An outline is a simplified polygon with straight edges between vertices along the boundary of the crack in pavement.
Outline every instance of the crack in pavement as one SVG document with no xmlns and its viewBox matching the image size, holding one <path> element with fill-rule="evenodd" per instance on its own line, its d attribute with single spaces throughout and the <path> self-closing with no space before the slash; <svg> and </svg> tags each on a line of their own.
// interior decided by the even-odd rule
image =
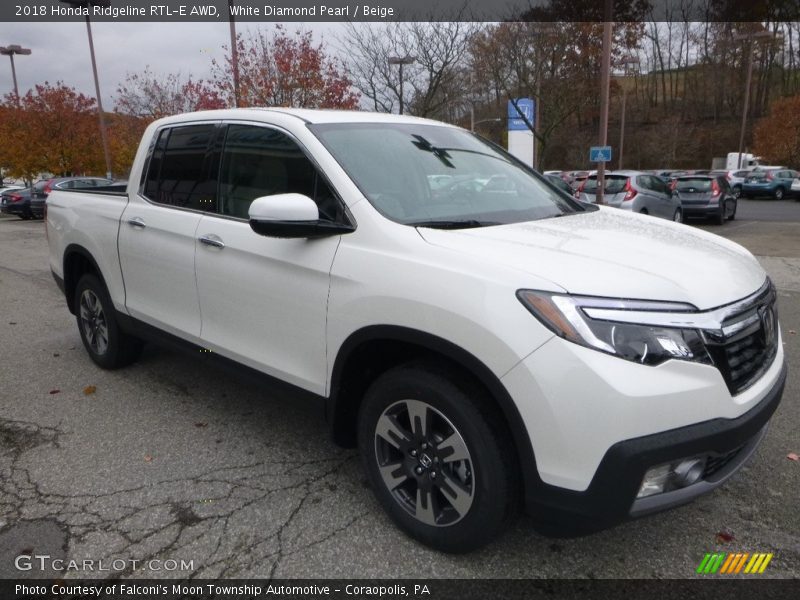
<svg viewBox="0 0 800 600">
<path fill-rule="evenodd" d="M 313 545 L 322 544 L 343 532 L 364 515 L 353 514 L 331 527 L 315 529 L 309 539 L 300 540 L 304 532 L 298 518 L 306 508 L 316 504 L 309 499 L 317 492 L 338 488 L 329 480 L 346 479 L 337 486 L 348 485 L 346 469 L 354 464 L 354 452 L 339 451 L 329 458 L 312 460 L 292 459 L 263 459 L 244 464 L 218 467 L 197 474 L 159 480 L 139 485 L 97 493 L 76 492 L 68 494 L 47 490 L 33 478 L 24 461 L 31 451 L 59 451 L 61 439 L 70 436 L 59 427 L 46 427 L 29 422 L 0 419 L 0 537 L 12 524 L 53 521 L 65 531 L 68 560 L 102 560 L 109 564 L 116 559 L 124 559 L 128 564 L 124 570 L 103 573 L 65 572 L 64 577 L 98 576 L 107 577 L 158 575 L 158 571 L 146 571 L 153 559 L 193 561 L 192 568 L 169 574 L 189 578 L 216 576 L 236 577 L 246 572 L 274 576 L 285 558 Z M 146 569 L 133 571 L 130 560 L 137 560 Z M 350 480 L 349 485 L 360 488 L 360 482 Z M 11 552 L 20 552 L 24 548 L 11 548 Z"/>
</svg>

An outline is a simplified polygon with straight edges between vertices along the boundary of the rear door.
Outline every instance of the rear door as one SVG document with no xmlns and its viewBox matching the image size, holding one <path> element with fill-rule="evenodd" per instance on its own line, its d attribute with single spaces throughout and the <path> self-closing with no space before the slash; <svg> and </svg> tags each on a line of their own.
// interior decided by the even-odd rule
<svg viewBox="0 0 800 600">
<path fill-rule="evenodd" d="M 199 341 L 201 322 L 195 275 L 196 232 L 204 211 L 214 208 L 216 200 L 218 157 L 212 151 L 212 145 L 220 129 L 216 123 L 199 123 L 162 129 L 158 134 L 138 195 L 130 199 L 121 219 L 119 237 L 119 253 L 126 294 L 126 306 L 131 316 L 192 341 Z"/>
</svg>

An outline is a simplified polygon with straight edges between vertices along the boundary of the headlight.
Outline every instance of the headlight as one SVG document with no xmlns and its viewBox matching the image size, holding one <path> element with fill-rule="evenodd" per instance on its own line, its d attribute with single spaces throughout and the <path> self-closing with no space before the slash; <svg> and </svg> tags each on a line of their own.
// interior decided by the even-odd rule
<svg viewBox="0 0 800 600">
<path fill-rule="evenodd" d="M 670 359 L 686 360 L 706 364 L 712 364 L 701 333 L 698 329 L 681 327 L 677 325 L 681 320 L 680 315 L 696 311 L 692 305 L 679 303 L 623 300 L 575 296 L 528 290 L 519 290 L 517 295 L 523 305 L 547 327 L 557 335 L 572 342 L 642 364 L 656 365 Z M 663 325 L 673 312 L 675 317 L 676 326 Z M 655 314 L 656 318 L 647 319 Z"/>
</svg>

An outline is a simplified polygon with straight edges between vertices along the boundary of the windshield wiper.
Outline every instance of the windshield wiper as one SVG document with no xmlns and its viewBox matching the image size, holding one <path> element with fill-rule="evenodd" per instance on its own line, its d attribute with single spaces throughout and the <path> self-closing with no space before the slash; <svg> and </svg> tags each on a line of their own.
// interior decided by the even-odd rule
<svg viewBox="0 0 800 600">
<path fill-rule="evenodd" d="M 496 222 L 465 219 L 466 220 L 431 220 L 406 223 L 406 225 L 417 227 L 424 227 L 440 229 L 462 229 L 482 227 L 485 226 L 499 225 L 502 223 Z"/>
</svg>

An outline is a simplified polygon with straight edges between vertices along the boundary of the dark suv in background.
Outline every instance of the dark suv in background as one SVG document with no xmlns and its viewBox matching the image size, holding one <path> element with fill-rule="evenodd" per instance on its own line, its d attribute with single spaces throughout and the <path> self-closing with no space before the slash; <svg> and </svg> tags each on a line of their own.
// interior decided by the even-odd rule
<svg viewBox="0 0 800 600">
<path fill-rule="evenodd" d="M 737 207 L 737 198 L 725 175 L 684 175 L 673 179 L 671 186 L 673 196 L 680 200 L 684 218 L 691 217 L 702 217 L 709 218 L 721 226 L 727 220 L 735 219 Z"/>
</svg>

